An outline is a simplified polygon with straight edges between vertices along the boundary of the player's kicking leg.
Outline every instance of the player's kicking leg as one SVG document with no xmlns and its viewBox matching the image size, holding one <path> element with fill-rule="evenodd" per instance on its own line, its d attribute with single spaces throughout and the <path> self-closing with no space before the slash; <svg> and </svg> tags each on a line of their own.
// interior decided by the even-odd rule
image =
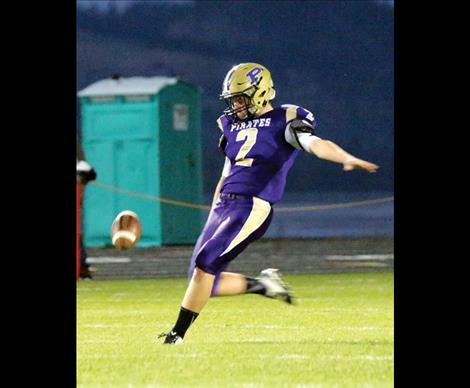
<svg viewBox="0 0 470 388">
<path fill-rule="evenodd" d="M 266 297 L 283 301 L 289 304 L 293 304 L 293 296 L 290 287 L 282 280 L 281 275 L 278 269 L 269 268 L 262 271 L 259 276 L 255 278 L 247 277 L 241 274 L 226 272 L 221 272 L 220 279 L 215 285 L 215 290 L 213 290 L 213 296 L 229 296 L 245 294 L 258 294 Z"/>
</svg>

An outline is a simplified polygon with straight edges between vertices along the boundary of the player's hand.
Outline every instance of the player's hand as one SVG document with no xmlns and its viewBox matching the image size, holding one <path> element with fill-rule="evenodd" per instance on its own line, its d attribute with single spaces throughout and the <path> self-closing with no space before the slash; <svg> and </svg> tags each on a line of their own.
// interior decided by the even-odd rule
<svg viewBox="0 0 470 388">
<path fill-rule="evenodd" d="M 362 169 L 367 171 L 371 173 L 375 173 L 379 167 L 378 165 L 356 158 L 354 158 L 349 160 L 343 164 L 343 170 L 346 171 L 351 171 L 355 169 Z"/>
</svg>

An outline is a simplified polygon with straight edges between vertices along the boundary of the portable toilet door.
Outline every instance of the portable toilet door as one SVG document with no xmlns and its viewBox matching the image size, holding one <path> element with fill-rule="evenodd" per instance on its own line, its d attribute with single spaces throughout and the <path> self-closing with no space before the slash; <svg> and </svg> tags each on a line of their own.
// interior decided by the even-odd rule
<svg viewBox="0 0 470 388">
<path fill-rule="evenodd" d="M 164 89 L 159 94 L 160 139 L 160 153 L 161 157 L 160 172 L 160 192 L 163 198 L 170 198 L 182 203 L 176 206 L 162 205 L 161 210 L 162 222 L 162 237 L 164 245 L 182 243 L 193 243 L 201 231 L 201 218 L 203 211 L 193 205 L 201 205 L 202 199 L 202 160 L 200 138 L 200 104 L 199 91 L 192 85 L 184 82 L 180 82 Z"/>
</svg>

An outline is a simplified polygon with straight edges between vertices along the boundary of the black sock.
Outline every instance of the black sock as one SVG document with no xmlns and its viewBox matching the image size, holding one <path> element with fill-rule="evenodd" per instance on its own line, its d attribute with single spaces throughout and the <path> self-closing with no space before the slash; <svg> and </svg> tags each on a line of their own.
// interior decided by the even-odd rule
<svg viewBox="0 0 470 388">
<path fill-rule="evenodd" d="M 195 320 L 199 314 L 190 310 L 186 309 L 185 308 L 181 306 L 177 321 L 172 331 L 176 332 L 181 338 L 184 338 L 184 336 L 186 332 L 190 326 Z"/>
<path fill-rule="evenodd" d="M 246 277 L 247 283 L 247 289 L 245 293 L 249 293 L 265 295 L 266 294 L 266 290 L 265 286 L 256 279 L 252 278 Z"/>
</svg>

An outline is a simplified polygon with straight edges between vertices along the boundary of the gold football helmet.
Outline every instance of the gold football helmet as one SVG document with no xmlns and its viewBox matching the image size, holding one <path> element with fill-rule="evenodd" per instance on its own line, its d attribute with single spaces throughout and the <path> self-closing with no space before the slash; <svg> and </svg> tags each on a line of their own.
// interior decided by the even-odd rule
<svg viewBox="0 0 470 388">
<path fill-rule="evenodd" d="M 269 101 L 275 98 L 275 91 L 271 75 L 268 69 L 262 65 L 255 63 L 241 63 L 230 69 L 225 78 L 223 83 L 222 92 L 220 98 L 225 100 L 228 106 L 223 112 L 230 118 L 237 119 L 237 113 L 247 109 L 247 118 L 251 118 L 259 111 L 264 108 Z M 246 97 L 247 104 L 240 107 L 236 108 L 234 103 L 234 99 L 240 96 Z"/>
</svg>

